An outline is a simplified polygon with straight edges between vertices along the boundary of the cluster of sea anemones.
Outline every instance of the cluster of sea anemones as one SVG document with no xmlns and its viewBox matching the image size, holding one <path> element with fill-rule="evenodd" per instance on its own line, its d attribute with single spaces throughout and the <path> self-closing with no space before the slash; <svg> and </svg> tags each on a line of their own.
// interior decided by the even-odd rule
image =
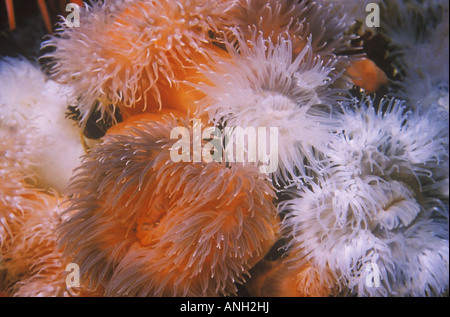
<svg viewBox="0 0 450 317">
<path fill-rule="evenodd" d="M 448 72 L 437 64 L 448 64 L 448 48 L 429 36 L 435 31 L 448 45 L 448 2 L 435 0 L 427 5 L 418 0 L 378 1 L 382 13 L 390 12 L 400 26 L 415 25 L 414 31 L 400 39 L 387 21 L 379 30 L 363 27 L 367 1 L 338 1 L 206 0 L 103 0 L 80 6 L 80 27 L 73 27 L 65 19 L 43 45 L 47 52 L 42 58 L 48 74 L 24 59 L 5 58 L 0 61 L 0 293 L 9 296 L 215 296 L 243 295 L 260 296 L 441 296 L 448 292 L 449 240 L 448 228 L 449 162 Z M 261 169 L 268 161 L 251 151 L 251 128 L 276 128 L 278 139 L 266 138 L 254 150 L 266 155 L 264 145 L 275 146 L 278 166 L 275 170 Z M 378 66 L 364 49 L 364 41 L 373 32 L 389 40 Z M 247 134 L 232 152 L 245 148 L 244 161 L 229 160 L 228 141 L 217 136 L 239 128 Z M 67 283 L 67 267 L 79 267 L 79 283 Z M 107 133 L 92 141 L 90 126 L 98 125 Z M 421 95 L 413 87 L 430 87 Z M 427 32 L 418 31 L 426 22 Z M 373 92 L 388 94 L 383 99 Z"/>
<path fill-rule="evenodd" d="M 248 270 L 266 254 L 275 241 L 278 233 L 278 217 L 273 200 L 275 195 L 271 184 L 258 170 L 255 166 L 238 164 L 230 166 L 216 162 L 206 163 L 172 162 L 168 149 L 176 142 L 168 138 L 172 128 L 180 125 L 189 126 L 190 122 L 171 117 L 155 118 L 159 115 L 142 116 L 131 118 L 123 122 L 104 138 L 103 142 L 89 153 L 76 176 L 70 192 L 74 195 L 68 202 L 70 206 L 66 211 L 72 214 L 60 227 L 61 241 L 67 255 L 74 254 L 74 262 L 80 265 L 81 272 L 91 283 L 104 285 L 107 295 L 155 296 L 231 294 L 236 291 L 235 282 L 242 282 Z"/>
<path fill-rule="evenodd" d="M 300 187 L 297 197 L 285 203 L 288 214 L 282 226 L 293 238 L 289 246 L 299 264 L 308 259 L 313 262 L 319 271 L 333 271 L 340 285 L 359 295 L 412 295 L 423 296 L 444 293 L 448 279 L 446 271 L 448 253 L 448 224 L 446 219 L 447 207 L 435 203 L 446 196 L 441 194 L 445 182 L 441 182 L 448 172 L 448 165 L 440 165 L 448 155 L 448 135 L 445 120 L 435 122 L 434 128 L 429 126 L 428 118 L 418 117 L 406 111 L 402 102 L 393 99 L 379 104 L 381 110 L 375 110 L 370 98 L 366 103 L 344 108 L 343 119 L 345 128 L 338 133 L 336 139 L 330 142 L 323 174 L 305 187 Z M 366 281 L 374 263 L 380 271 L 380 287 L 367 286 Z M 420 264 L 426 275 L 411 270 L 410 261 L 429 261 L 432 265 Z M 434 120 L 443 119 L 435 113 L 430 115 Z M 416 234 L 422 237 L 422 241 L 413 238 Z M 433 256 L 443 260 L 438 262 L 434 261 Z"/>
</svg>

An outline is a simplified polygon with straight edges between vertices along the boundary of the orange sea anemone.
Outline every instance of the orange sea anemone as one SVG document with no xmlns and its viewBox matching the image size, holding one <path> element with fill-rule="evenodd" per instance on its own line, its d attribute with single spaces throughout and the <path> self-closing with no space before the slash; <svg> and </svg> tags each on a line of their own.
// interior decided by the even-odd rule
<svg viewBox="0 0 450 317">
<path fill-rule="evenodd" d="M 155 105 L 160 108 L 163 104 L 163 91 L 173 86 L 178 89 L 180 82 L 186 79 L 185 69 L 192 66 L 192 59 L 201 59 L 209 54 L 209 50 L 218 49 L 210 43 L 209 31 L 218 31 L 219 27 L 227 23 L 226 14 L 234 1 L 225 1 L 215 2 L 204 0 L 186 1 L 165 0 L 161 1 L 135 1 L 97 2 L 82 9 L 80 13 L 80 27 L 74 28 L 65 27 L 58 30 L 57 34 L 43 45 L 55 47 L 55 51 L 45 56 L 55 59 L 52 71 L 57 81 L 68 84 L 74 88 L 74 97 L 79 99 L 79 108 L 83 122 L 95 108 L 111 116 L 116 106 L 122 109 L 136 107 L 143 109 Z"/>
<path fill-rule="evenodd" d="M 17 130 L 13 127 L 0 125 L 0 292 L 5 296 L 45 296 L 90 295 L 95 294 L 85 288 L 67 288 L 65 282 L 65 267 L 69 262 L 61 257 L 61 253 L 56 248 L 56 236 L 54 229 L 59 221 L 59 201 L 55 196 L 45 193 L 34 188 L 34 175 L 31 170 L 32 163 L 28 158 L 33 151 L 32 138 L 23 135 L 31 132 Z"/>
<path fill-rule="evenodd" d="M 160 111 L 152 112 L 148 112 L 134 115 L 127 118 L 119 124 L 113 125 L 106 131 L 106 135 L 119 135 L 125 132 L 130 132 L 132 127 L 133 127 L 139 122 L 143 120 L 162 123 L 166 123 L 166 116 L 177 118 L 182 118 L 187 115 L 183 112 L 175 109 L 161 109 Z"/>
<path fill-rule="evenodd" d="M 29 143 L 30 139 L 23 137 L 24 132 L 15 130 L 13 127 L 7 127 L 0 125 L 0 249 L 2 250 L 8 246 L 15 232 L 14 228 L 19 224 L 24 213 L 33 211 L 33 205 L 27 197 L 32 196 L 33 191 L 28 188 L 30 187 L 25 185 L 30 168 L 31 162 L 27 159 L 31 152 Z"/>
<path fill-rule="evenodd" d="M 27 217 L 33 214 L 40 207 L 40 203 L 38 199 L 38 193 L 25 183 L 24 176 L 19 173 L 5 169 L 0 169 L 0 292 L 10 296 L 13 288 L 23 275 L 28 273 L 28 269 L 34 259 L 28 259 L 26 253 L 19 252 L 15 252 L 16 246 L 19 242 L 21 233 L 23 233 L 23 227 Z"/>
<path fill-rule="evenodd" d="M 22 213 L 9 228 L 11 232 L 8 243 L 1 246 L 0 283 L 0 289 L 8 296 L 88 296 L 99 295 L 98 291 L 89 290 L 83 285 L 79 287 L 72 287 L 66 284 L 66 265 L 70 262 L 68 258 L 63 258 L 61 252 L 56 247 L 56 239 L 55 228 L 59 221 L 59 200 L 54 196 L 28 189 L 29 193 L 22 197 L 21 205 Z"/>
<path fill-rule="evenodd" d="M 103 141 L 88 154 L 73 180 L 70 192 L 73 196 L 66 211 L 68 219 L 59 226 L 61 246 L 65 246 L 65 254 L 73 256 L 74 262 L 79 264 L 82 276 L 94 286 L 101 284 L 105 288 L 107 296 L 160 296 L 201 295 L 213 296 L 236 293 L 235 283 L 242 283 L 248 270 L 267 253 L 277 237 L 279 219 L 273 202 L 274 192 L 271 182 L 254 165 L 246 164 L 228 166 L 215 162 L 175 162 L 171 160 L 170 150 L 176 140 L 168 139 L 172 128 L 180 126 L 193 129 L 188 121 L 172 117 L 156 120 L 153 113 L 147 121 L 141 116 L 137 122 L 132 118 L 118 125 L 124 130 L 117 129 L 104 137 Z"/>
<path fill-rule="evenodd" d="M 8 171 L 0 168 L 0 270 L 3 264 L 3 256 L 4 250 L 8 249 L 20 225 L 25 212 L 31 212 L 34 208 L 34 203 L 27 196 L 31 195 L 33 191 L 24 185 L 24 177 L 20 174 L 8 172 Z"/>
<path fill-rule="evenodd" d="M 2 248 L 2 263 L 1 267 L 2 275 L 2 288 L 6 288 L 6 292 L 12 293 L 16 283 L 26 276 L 30 276 L 30 268 L 40 262 L 46 253 L 53 252 L 53 248 L 49 247 L 48 241 L 43 242 L 41 239 L 48 240 L 48 234 L 51 234 L 51 225 L 48 219 L 53 218 L 56 206 L 51 195 L 41 194 L 28 187 L 28 195 L 22 195 L 22 199 L 21 204 L 22 212 L 11 229 L 11 238 L 10 243 Z M 44 233 L 39 231 L 46 231 Z"/>
</svg>

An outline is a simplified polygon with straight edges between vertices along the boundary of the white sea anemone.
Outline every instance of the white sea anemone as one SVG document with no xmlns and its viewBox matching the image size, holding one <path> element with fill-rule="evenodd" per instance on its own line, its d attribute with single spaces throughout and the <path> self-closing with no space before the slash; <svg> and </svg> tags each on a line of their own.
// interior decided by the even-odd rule
<svg viewBox="0 0 450 317">
<path fill-rule="evenodd" d="M 361 296 L 408 296 L 443 295 L 448 285 L 448 224 L 445 220 L 433 221 L 425 214 L 406 184 L 393 181 L 389 183 L 360 184 L 352 192 L 343 188 L 337 189 L 333 183 L 311 184 L 311 189 L 301 189 L 298 193 L 299 197 L 286 203 L 286 209 L 289 213 L 283 225 L 284 229 L 290 233 L 291 241 L 289 245 L 291 257 L 289 264 L 293 267 L 302 266 L 309 262 L 320 272 L 327 274 L 328 268 L 335 277 L 340 289 Z M 367 282 L 369 277 L 368 273 L 373 272 L 375 263 L 380 279 L 377 287 Z"/>
<path fill-rule="evenodd" d="M 366 183 L 355 184 L 352 188 L 337 187 L 331 182 L 325 182 L 320 185 L 311 183 L 311 189 L 303 188 L 297 192 L 298 197 L 286 202 L 284 210 L 289 213 L 283 224 L 284 230 L 291 239 L 288 245 L 291 256 L 290 265 L 294 267 L 301 266 L 309 262 L 321 274 L 328 275 L 327 271 L 330 270 L 339 288 L 354 288 L 362 284 L 365 278 L 365 273 L 366 266 L 372 263 L 377 263 L 381 269 L 381 278 L 383 286 L 381 291 L 385 296 L 389 289 L 389 285 L 385 283 L 393 273 L 394 263 L 390 256 L 388 241 L 384 241 L 372 232 L 370 221 L 382 207 L 381 199 L 385 198 L 383 191 L 375 185 Z M 331 289 L 337 285 L 328 285 Z"/>
<path fill-rule="evenodd" d="M 153 106 L 162 107 L 160 88 L 177 85 L 194 56 L 208 55 L 208 49 L 204 44 L 210 42 L 208 31 L 217 31 L 226 21 L 225 17 L 233 1 L 184 0 L 180 1 L 170 0 L 156 1 L 99 1 L 80 9 L 80 27 L 72 28 L 65 27 L 58 30 L 57 34 L 47 41 L 44 46 L 54 47 L 55 51 L 45 55 L 54 59 L 52 70 L 55 79 L 59 82 L 68 84 L 74 88 L 73 97 L 78 100 L 78 107 L 82 116 L 84 122 L 92 111 L 97 110 L 114 118 L 114 107 L 140 107 L 144 109 Z"/>
<path fill-rule="evenodd" d="M 251 164 L 234 164 L 229 167 L 217 162 L 172 162 L 169 149 L 176 143 L 169 138 L 171 129 L 178 126 L 191 127 L 187 121 L 166 116 L 157 120 L 141 118 L 134 122 L 129 121 L 119 124 L 126 128 L 120 133 L 108 134 L 101 143 L 89 153 L 74 179 L 70 191 L 73 196 L 68 202 L 67 214 L 70 218 L 60 225 L 61 245 L 65 246 L 65 254 L 74 256 L 74 262 L 79 264 L 82 276 L 94 286 L 103 285 L 108 296 L 147 296 L 214 295 L 236 293 L 235 283 L 242 283 L 249 269 L 268 252 L 277 235 L 278 225 L 277 210 L 272 202 L 274 195 L 272 184 Z"/>
<path fill-rule="evenodd" d="M 345 18 L 344 8 L 339 4 L 321 1 L 261 0 L 239 0 L 233 9 L 232 14 L 234 26 L 242 32 L 245 40 L 252 40 L 254 30 L 261 33 L 265 38 L 270 38 L 273 43 L 277 43 L 279 37 L 291 39 L 294 57 L 301 52 L 309 42 L 314 54 L 320 56 L 321 60 L 327 63 L 332 60 L 336 64 L 332 74 L 341 74 L 352 58 L 344 52 L 349 50 L 351 37 L 345 33 L 353 21 Z M 345 87 L 345 80 L 338 79 L 340 87 Z"/>
<path fill-rule="evenodd" d="M 72 170 L 80 164 L 80 156 L 84 154 L 84 148 L 81 141 L 81 129 L 76 124 L 66 117 L 67 108 L 69 104 L 68 98 L 69 90 L 50 80 L 42 73 L 38 66 L 22 58 L 5 58 L 0 61 L 0 127 L 2 134 L 9 131 L 10 135 L 3 135 L 7 138 L 18 138 L 12 133 L 16 133 L 24 139 L 20 141 L 25 147 L 20 151 L 9 149 L 10 155 L 18 155 L 25 150 L 30 171 L 24 173 L 32 173 L 36 175 L 37 186 L 44 188 L 52 188 L 63 192 L 72 174 Z"/>
<path fill-rule="evenodd" d="M 376 106 L 371 98 L 365 98 L 361 102 L 345 103 L 341 119 L 344 127 L 337 137 L 330 142 L 329 147 L 326 171 L 330 171 L 335 177 L 347 179 L 372 175 L 397 178 L 404 176 L 413 175 L 417 177 L 430 175 L 430 171 L 448 160 L 448 117 L 431 107 L 426 113 L 419 114 L 407 110 L 406 105 L 403 101 L 394 99 L 383 100 Z"/>
<path fill-rule="evenodd" d="M 3 125 L 0 122 L 0 171 L 4 174 L 12 173 L 15 174 L 20 174 L 23 176 L 31 176 L 33 163 L 31 158 L 34 150 L 35 152 L 37 138 L 34 137 L 33 129 L 24 130 L 20 130 L 17 126 Z"/>
<path fill-rule="evenodd" d="M 427 108 L 432 104 L 437 104 L 448 113 L 449 108 L 449 5 L 447 0 L 425 1 L 410 0 L 394 1 L 385 1 L 381 15 L 381 33 L 385 34 L 391 41 L 390 45 L 392 53 L 395 57 L 394 65 L 401 74 L 400 80 L 396 83 L 399 87 L 391 93 L 396 97 L 408 101 L 409 106 L 419 109 Z"/>
<path fill-rule="evenodd" d="M 371 99 L 367 98 L 362 102 L 344 105 L 342 117 L 343 127 L 329 143 L 329 148 L 323 161 L 323 177 L 297 190 L 297 198 L 284 203 L 287 216 L 283 224 L 284 231 L 291 240 L 288 245 L 295 260 L 291 260 L 292 264 L 300 266 L 309 261 L 316 268 L 325 272 L 329 268 L 335 276 L 339 286 L 361 296 L 387 296 L 426 294 L 442 295 L 448 281 L 442 273 L 448 265 L 448 249 L 441 247 L 448 237 L 444 229 L 448 224 L 448 198 L 441 186 L 445 185 L 445 172 L 448 168 L 448 131 L 448 118 L 435 108 L 430 108 L 423 116 L 407 110 L 404 103 L 395 99 L 380 102 L 376 109 Z M 379 268 L 381 280 L 379 287 L 375 287 L 366 280 L 373 263 Z M 398 254 L 404 245 L 414 246 L 415 241 L 411 232 L 422 237 L 424 249 Z M 421 294 L 413 284 L 419 279 L 425 288 Z M 429 222 L 436 226 L 436 234 L 432 233 L 423 222 Z M 438 255 L 432 257 L 431 244 L 437 242 Z M 419 269 L 419 264 L 428 261 L 434 262 Z M 414 264 L 405 264 L 415 260 Z"/>
<path fill-rule="evenodd" d="M 262 36 L 255 36 L 249 42 L 239 35 L 239 31 L 233 30 L 238 42 L 238 50 L 229 42 L 227 48 L 231 59 L 219 59 L 210 67 L 201 64 L 201 70 L 208 80 L 208 84 L 195 85 L 198 89 L 205 93 L 206 97 L 199 101 L 199 108 L 208 112 L 211 120 L 216 123 L 222 121 L 229 127 L 278 127 L 278 143 L 280 168 L 276 172 L 286 178 L 298 175 L 297 168 L 303 176 L 306 172 L 305 163 L 309 167 L 317 169 L 318 163 L 314 151 L 323 151 L 331 136 L 329 131 L 339 125 L 332 115 L 339 91 L 329 88 L 335 78 L 331 73 L 334 69 L 334 60 L 326 63 L 312 53 L 311 39 L 307 42 L 303 50 L 294 58 L 292 52 L 292 42 L 288 39 L 279 38 L 277 45 Z"/>
<path fill-rule="evenodd" d="M 392 282 L 392 293 L 398 296 L 412 296 L 416 297 L 431 296 L 442 296 L 448 291 L 449 283 L 449 242 L 448 221 L 432 219 L 426 216 L 421 216 L 414 224 L 407 228 L 403 228 L 388 236 L 388 238 L 394 237 L 399 242 L 393 245 L 392 255 L 395 259 L 397 268 L 396 280 Z"/>
<path fill-rule="evenodd" d="M 407 110 L 405 102 L 394 99 L 382 101 L 378 106 L 374 105 L 371 99 L 367 99 L 363 102 L 354 104 L 353 107 L 345 107 L 342 119 L 345 128 L 329 145 L 330 149 L 327 153 L 328 158 L 324 171 L 330 171 L 329 178 L 339 182 L 351 184 L 355 178 L 377 177 L 386 181 L 395 180 L 408 184 L 412 189 L 420 203 L 425 209 L 436 208 L 444 214 L 448 213 L 449 145 L 449 125 L 448 114 L 437 105 L 431 105 L 427 108 L 414 111 Z"/>
</svg>

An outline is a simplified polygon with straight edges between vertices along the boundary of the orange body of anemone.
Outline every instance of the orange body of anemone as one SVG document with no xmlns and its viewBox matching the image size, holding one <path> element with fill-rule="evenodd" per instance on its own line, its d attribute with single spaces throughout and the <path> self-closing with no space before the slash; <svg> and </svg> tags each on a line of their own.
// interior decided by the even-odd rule
<svg viewBox="0 0 450 317">
<path fill-rule="evenodd" d="M 184 115 L 198 113 L 197 102 L 206 96 L 203 93 L 192 86 L 207 82 L 207 78 L 198 71 L 195 65 L 206 64 L 212 60 L 207 58 L 201 52 L 191 52 L 188 59 L 181 57 L 175 61 L 172 56 L 167 57 L 168 63 L 173 65 L 171 78 L 167 79 L 159 79 L 152 83 L 150 78 L 144 73 L 139 80 L 138 97 L 136 101 L 133 105 L 128 105 L 124 104 L 119 106 L 122 115 L 124 119 L 142 113 L 150 113 L 165 109 L 181 111 Z M 209 50 L 210 54 L 214 54 L 219 57 L 225 59 L 229 58 L 229 54 L 224 50 L 212 44 L 204 44 L 204 49 Z M 149 105 L 158 105 L 153 107 Z"/>
<path fill-rule="evenodd" d="M 278 231 L 278 215 L 273 203 L 274 195 L 271 183 L 260 174 L 255 165 L 239 165 L 228 167 L 220 163 L 172 162 L 169 149 L 176 141 L 169 138 L 171 128 L 176 127 L 181 123 L 190 128 L 188 121 L 172 118 L 155 120 L 155 114 L 149 114 L 150 120 L 141 120 L 130 124 L 132 118 L 120 124 L 115 133 L 122 127 L 122 134 L 108 134 L 101 145 L 94 148 L 76 176 L 72 185 L 73 199 L 69 200 L 68 220 L 59 227 L 61 242 L 67 254 L 74 254 L 74 262 L 80 263 L 81 273 L 91 284 L 104 286 L 108 296 L 155 296 L 206 295 L 213 296 L 237 292 L 235 283 L 242 283 L 248 270 L 265 255 L 275 241 Z"/>
<path fill-rule="evenodd" d="M 387 84 L 389 80 L 385 73 L 372 61 L 368 57 L 360 60 L 354 61 L 351 64 L 347 69 L 347 73 L 352 79 L 354 84 L 366 90 L 369 94 L 373 93 L 379 89 L 383 85 Z"/>
<path fill-rule="evenodd" d="M 166 108 L 152 112 L 139 113 L 128 117 L 125 117 L 123 121 L 117 124 L 112 126 L 107 130 L 106 134 L 109 135 L 129 133 L 131 132 L 131 128 L 135 126 L 140 122 L 147 120 L 148 121 L 164 123 L 166 122 L 166 117 L 181 118 L 188 117 L 185 113 L 176 109 L 167 109 Z"/>
<path fill-rule="evenodd" d="M 310 264 L 306 263 L 300 266 L 295 266 L 284 259 L 279 259 L 275 261 L 264 260 L 257 264 L 251 272 L 252 278 L 246 285 L 250 296 L 263 297 L 325 297 L 331 295 L 331 288 L 326 280 L 332 278 L 331 274 L 324 276 L 315 270 Z"/>
</svg>

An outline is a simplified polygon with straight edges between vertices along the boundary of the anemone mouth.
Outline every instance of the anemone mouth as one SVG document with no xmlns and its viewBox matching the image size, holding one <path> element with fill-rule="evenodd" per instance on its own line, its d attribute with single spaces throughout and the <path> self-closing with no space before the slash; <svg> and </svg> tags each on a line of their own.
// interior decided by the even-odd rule
<svg viewBox="0 0 450 317">
<path fill-rule="evenodd" d="M 271 122 L 274 122 L 271 120 L 284 120 L 292 115 L 295 111 L 297 107 L 293 100 L 286 96 L 281 94 L 275 93 L 268 93 L 262 95 L 261 99 L 258 103 L 257 109 L 261 109 L 262 112 L 266 113 Z"/>
<path fill-rule="evenodd" d="M 369 175 L 383 176 L 392 164 L 391 160 L 377 148 L 373 146 L 368 146 L 362 147 L 354 142 L 351 141 L 340 144 L 340 153 L 338 158 L 336 155 L 336 159 L 341 161 L 335 164 L 340 164 L 343 166 L 339 170 L 345 171 L 352 175 L 352 177 L 363 177 Z"/>
<path fill-rule="evenodd" d="M 166 217 L 167 213 L 168 206 L 166 204 L 157 202 L 153 204 L 150 211 L 140 216 L 137 220 L 133 230 L 135 233 L 135 235 L 141 246 L 146 247 L 154 247 L 159 241 L 159 226 L 164 217 Z"/>
<path fill-rule="evenodd" d="M 401 182 L 394 181 L 389 183 L 385 191 L 385 200 L 380 207 L 374 219 L 376 224 L 383 228 L 390 230 L 408 226 L 416 219 L 422 209 L 414 197 L 414 194 L 408 185 Z"/>
</svg>

